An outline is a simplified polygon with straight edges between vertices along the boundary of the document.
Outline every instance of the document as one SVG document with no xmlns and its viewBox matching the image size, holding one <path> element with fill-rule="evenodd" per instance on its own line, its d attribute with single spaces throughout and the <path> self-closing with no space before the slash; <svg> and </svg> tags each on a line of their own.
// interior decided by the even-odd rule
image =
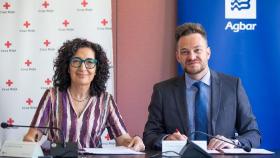
<svg viewBox="0 0 280 158">
<path fill-rule="evenodd" d="M 215 154 L 258 154 L 256 155 L 263 154 L 273 154 L 275 153 L 265 149 L 260 149 L 252 148 L 250 152 L 247 152 L 242 149 L 238 148 L 234 148 L 232 149 L 221 149 L 220 151 L 214 150 L 207 150 L 208 153 Z"/>
<path fill-rule="evenodd" d="M 170 157 L 174 156 L 178 156 L 177 152 L 178 153 L 180 153 L 180 152 L 184 146 L 187 142 L 187 140 L 183 141 L 181 141 L 175 140 L 177 141 L 171 140 L 163 140 L 162 143 L 162 152 L 164 156 Z"/>
<path fill-rule="evenodd" d="M 257 155 L 266 154 L 273 154 L 275 153 L 265 149 L 260 149 L 252 148 L 250 152 L 247 152 L 240 148 L 226 149 L 222 149 L 218 151 L 216 150 L 208 150 L 207 147 L 207 142 L 205 141 L 191 141 L 194 143 L 204 150 L 205 151 L 210 154 L 253 154 Z M 186 143 L 186 141 L 162 141 L 162 154 L 163 152 L 165 156 L 177 156 L 179 155 L 175 153 L 179 153 L 183 147 Z"/>
<path fill-rule="evenodd" d="M 138 152 L 123 146 L 115 146 L 115 147 L 99 148 L 83 148 L 83 150 L 78 152 L 83 153 L 99 155 L 114 155 L 112 154 L 121 155 L 133 155 L 146 154 L 143 152 Z"/>
</svg>

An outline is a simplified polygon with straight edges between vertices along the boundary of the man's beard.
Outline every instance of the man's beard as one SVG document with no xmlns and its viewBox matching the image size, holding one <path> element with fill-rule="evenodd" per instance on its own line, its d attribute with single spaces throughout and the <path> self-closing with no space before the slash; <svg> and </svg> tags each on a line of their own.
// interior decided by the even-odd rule
<svg viewBox="0 0 280 158">
<path fill-rule="evenodd" d="M 187 74 L 194 75 L 198 74 L 205 70 L 206 68 L 206 66 L 204 65 L 200 65 L 202 66 L 198 69 L 190 69 L 184 68 L 184 70 Z"/>
</svg>

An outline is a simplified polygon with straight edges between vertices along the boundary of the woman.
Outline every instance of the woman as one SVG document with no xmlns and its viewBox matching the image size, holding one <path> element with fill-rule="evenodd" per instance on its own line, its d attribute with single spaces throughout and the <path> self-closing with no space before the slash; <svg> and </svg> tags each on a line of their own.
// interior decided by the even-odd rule
<svg viewBox="0 0 280 158">
<path fill-rule="evenodd" d="M 110 136 L 116 140 L 116 144 L 129 147 L 137 151 L 143 151 L 145 147 L 140 137 L 136 136 L 132 138 L 128 133 L 126 128 L 112 95 L 107 93 L 105 84 L 109 77 L 109 69 L 108 60 L 105 53 L 100 45 L 88 41 L 84 39 L 77 38 L 71 41 L 66 41 L 58 51 L 58 56 L 54 62 L 54 67 L 55 73 L 53 79 L 54 88 L 51 88 L 46 91 L 41 99 L 40 103 L 31 123 L 32 126 L 40 126 L 55 127 L 61 129 L 64 135 L 64 140 L 78 143 L 79 148 L 92 147 L 102 147 L 101 140 L 101 135 L 107 127 Z M 24 141 L 35 141 L 44 135 L 48 135 L 48 140 L 55 141 L 63 140 L 60 135 L 59 131 L 55 130 L 50 130 L 30 128 L 28 132 L 24 137 Z"/>
</svg>

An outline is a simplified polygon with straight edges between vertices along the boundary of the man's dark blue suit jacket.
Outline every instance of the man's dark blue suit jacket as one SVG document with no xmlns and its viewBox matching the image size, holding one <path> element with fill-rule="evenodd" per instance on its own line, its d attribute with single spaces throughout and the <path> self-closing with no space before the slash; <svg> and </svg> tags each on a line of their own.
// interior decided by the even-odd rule
<svg viewBox="0 0 280 158">
<path fill-rule="evenodd" d="M 240 134 L 236 138 L 242 144 L 249 147 L 259 147 L 261 140 L 261 138 L 256 119 L 253 113 L 247 96 L 240 79 L 210 70 L 211 72 L 211 94 L 210 117 L 211 122 L 209 134 L 214 135 L 222 135 L 228 138 L 235 138 L 235 133 Z M 161 150 L 161 142 L 163 137 L 168 134 L 172 134 L 177 128 L 182 133 L 186 135 L 189 134 L 187 120 L 186 90 L 185 77 L 180 77 L 174 78 L 158 83 L 154 87 L 149 108 L 149 114 L 143 135 L 143 140 L 147 149 Z"/>
</svg>

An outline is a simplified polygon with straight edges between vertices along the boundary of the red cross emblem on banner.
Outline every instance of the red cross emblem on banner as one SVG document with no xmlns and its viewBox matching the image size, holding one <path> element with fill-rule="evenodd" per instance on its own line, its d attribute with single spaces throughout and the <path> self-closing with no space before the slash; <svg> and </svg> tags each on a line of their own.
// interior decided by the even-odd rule
<svg viewBox="0 0 280 158">
<path fill-rule="evenodd" d="M 65 19 L 63 23 L 63 24 L 66 28 L 68 24 L 71 24 Z"/>
<path fill-rule="evenodd" d="M 27 21 L 25 21 L 25 23 L 23 24 L 27 29 L 31 24 Z"/>
<path fill-rule="evenodd" d="M 46 84 L 49 85 L 51 85 L 49 84 L 53 81 L 52 80 L 51 81 L 48 77 L 45 81 Z"/>
<path fill-rule="evenodd" d="M 45 39 L 44 44 L 47 48 L 50 43 L 50 41 L 46 40 Z"/>
<path fill-rule="evenodd" d="M 13 44 L 9 42 L 11 41 L 7 41 L 5 44 L 5 46 L 8 48 Z"/>
<path fill-rule="evenodd" d="M 110 137 L 108 133 L 107 134 L 104 138 L 108 141 L 109 139 L 110 141 Z"/>
<path fill-rule="evenodd" d="M 106 19 L 103 19 L 101 22 L 104 27 L 108 22 Z"/>
<path fill-rule="evenodd" d="M 32 63 L 29 59 L 25 61 L 25 64 L 29 67 Z"/>
<path fill-rule="evenodd" d="M 29 106 L 30 105 L 33 103 L 33 100 L 29 98 L 26 100 L 26 102 Z"/>
<path fill-rule="evenodd" d="M 85 1 L 87 0 L 83 0 L 81 4 L 83 7 L 87 7 L 85 6 L 89 4 Z"/>
<path fill-rule="evenodd" d="M 47 1 L 43 1 L 45 2 L 41 5 L 45 7 L 43 8 L 47 8 L 49 5 L 49 3 Z"/>
<path fill-rule="evenodd" d="M 10 79 L 7 81 L 6 80 L 6 84 L 10 87 L 13 83 Z"/>
<path fill-rule="evenodd" d="M 14 121 L 12 118 L 9 118 L 7 121 L 8 124 L 11 125 L 15 122 Z"/>
<path fill-rule="evenodd" d="M 4 2 L 6 3 L 2 6 L 7 10 L 10 8 L 8 7 L 12 7 L 11 6 L 8 2 Z"/>
</svg>

